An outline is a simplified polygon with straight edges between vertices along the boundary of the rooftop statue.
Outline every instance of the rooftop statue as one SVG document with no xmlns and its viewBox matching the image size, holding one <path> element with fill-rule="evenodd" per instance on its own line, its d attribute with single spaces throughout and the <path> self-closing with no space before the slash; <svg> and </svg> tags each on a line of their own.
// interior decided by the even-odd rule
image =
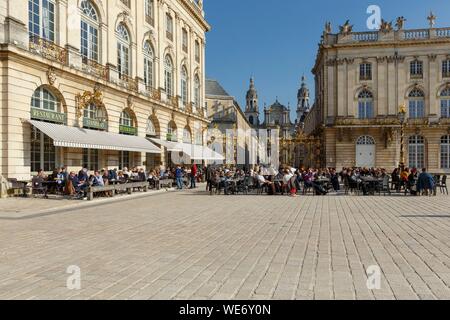
<svg viewBox="0 0 450 320">
<path fill-rule="evenodd" d="M 398 30 L 402 30 L 404 27 L 404 25 L 407 20 L 402 16 L 400 17 L 398 17 L 396 21 L 396 26 Z"/>
<path fill-rule="evenodd" d="M 353 28 L 353 25 L 350 25 L 350 23 L 348 19 L 343 26 L 340 26 L 340 33 L 344 35 L 346 35 L 352 32 Z"/>
</svg>

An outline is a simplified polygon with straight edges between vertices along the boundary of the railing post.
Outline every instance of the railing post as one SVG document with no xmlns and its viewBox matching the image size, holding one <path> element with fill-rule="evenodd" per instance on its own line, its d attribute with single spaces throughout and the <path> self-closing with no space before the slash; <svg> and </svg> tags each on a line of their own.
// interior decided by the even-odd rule
<svg viewBox="0 0 450 320">
<path fill-rule="evenodd" d="M 80 54 L 78 49 L 70 45 L 66 45 L 67 57 L 67 65 L 70 67 L 76 68 L 77 69 L 82 70 L 82 59 L 81 54 Z"/>
</svg>

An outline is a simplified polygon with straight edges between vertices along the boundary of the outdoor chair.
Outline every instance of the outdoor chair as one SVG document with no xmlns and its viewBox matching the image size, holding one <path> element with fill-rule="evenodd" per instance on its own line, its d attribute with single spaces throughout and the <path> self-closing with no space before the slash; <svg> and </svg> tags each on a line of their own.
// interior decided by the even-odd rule
<svg viewBox="0 0 450 320">
<path fill-rule="evenodd" d="M 445 174 L 436 184 L 436 189 L 439 188 L 440 188 L 440 193 L 449 195 L 447 185 L 446 183 L 447 177 Z"/>
<path fill-rule="evenodd" d="M 390 177 L 386 175 L 383 179 L 383 180 L 379 182 L 379 184 L 378 189 L 380 196 L 382 191 L 383 192 L 385 197 L 387 192 L 390 196 L 391 194 L 390 181 Z"/>
</svg>

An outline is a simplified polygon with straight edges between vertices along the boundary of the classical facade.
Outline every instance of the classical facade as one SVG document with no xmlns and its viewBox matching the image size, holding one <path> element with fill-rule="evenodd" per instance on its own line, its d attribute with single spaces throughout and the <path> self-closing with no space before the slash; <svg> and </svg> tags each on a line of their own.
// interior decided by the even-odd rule
<svg viewBox="0 0 450 320">
<path fill-rule="evenodd" d="M 210 28 L 204 17 L 202 0 L 0 0 L 0 29 L 1 97 L 3 102 L 0 111 L 0 174 L 9 178 L 29 179 L 30 175 L 40 169 L 49 171 L 58 166 L 67 166 L 69 170 L 78 170 L 85 165 L 90 169 L 132 167 L 136 166 L 150 169 L 164 162 L 170 165 L 170 151 L 165 142 L 183 142 L 201 146 L 204 142 L 208 123 L 205 110 L 205 34 Z"/>
<path fill-rule="evenodd" d="M 327 23 L 319 48 L 314 68 L 316 97 L 315 104 L 307 116 L 305 122 L 305 130 L 308 135 L 321 139 L 315 161 L 322 166 L 333 167 L 380 167 L 393 168 L 404 162 L 405 166 L 420 168 L 425 167 L 434 172 L 449 172 L 450 166 L 450 28 L 434 28 L 436 16 L 431 14 L 428 18 L 430 24 L 428 28 L 417 30 L 404 30 L 405 18 L 399 17 L 395 26 L 385 21 L 381 25 L 380 30 L 371 32 L 354 32 L 352 25 L 348 22 L 341 26 L 339 33 L 333 33 L 331 24 Z"/>
<path fill-rule="evenodd" d="M 257 163 L 257 139 L 252 139 L 251 133 L 253 128 L 236 100 L 226 92 L 218 81 L 206 79 L 206 101 L 208 113 L 208 117 L 211 122 L 210 127 L 209 141 L 215 151 L 227 156 L 225 161 L 217 161 L 217 163 L 244 168 L 248 168 Z M 251 150 L 256 150 L 252 155 Z"/>
<path fill-rule="evenodd" d="M 305 79 L 303 76 L 301 86 L 297 94 L 297 120 L 291 121 L 291 109 L 289 105 L 287 107 L 279 102 L 278 97 L 272 105 L 263 107 L 264 117 L 263 122 L 260 122 L 259 101 L 257 89 L 256 89 L 253 77 L 250 81 L 250 86 L 246 96 L 246 103 L 245 114 L 252 127 L 258 130 L 266 130 L 269 138 L 267 145 L 267 154 L 269 161 L 273 160 L 274 152 L 273 147 L 279 155 L 278 163 L 281 165 L 293 165 L 300 168 L 304 163 L 304 159 L 305 153 L 303 141 L 298 142 L 297 139 L 303 132 L 303 125 L 310 108 L 310 101 L 309 90 L 306 85 Z M 272 139 L 274 132 L 278 138 L 278 144 L 273 144 Z"/>
</svg>

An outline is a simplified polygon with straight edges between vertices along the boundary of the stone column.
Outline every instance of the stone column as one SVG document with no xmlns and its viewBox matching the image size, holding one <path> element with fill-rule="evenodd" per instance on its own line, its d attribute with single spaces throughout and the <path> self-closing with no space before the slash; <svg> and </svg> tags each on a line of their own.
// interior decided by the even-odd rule
<svg viewBox="0 0 450 320">
<path fill-rule="evenodd" d="M 439 101 L 437 97 L 437 94 L 436 90 L 438 86 L 438 82 L 437 82 L 439 70 L 440 69 L 437 61 L 437 57 L 435 54 L 431 54 L 428 56 L 428 77 L 427 75 L 428 81 L 428 96 L 429 96 L 427 108 L 429 104 L 429 109 L 429 114 L 428 114 L 430 122 L 436 122 L 440 119 Z M 427 73 L 424 72 L 425 76 Z"/>
</svg>

